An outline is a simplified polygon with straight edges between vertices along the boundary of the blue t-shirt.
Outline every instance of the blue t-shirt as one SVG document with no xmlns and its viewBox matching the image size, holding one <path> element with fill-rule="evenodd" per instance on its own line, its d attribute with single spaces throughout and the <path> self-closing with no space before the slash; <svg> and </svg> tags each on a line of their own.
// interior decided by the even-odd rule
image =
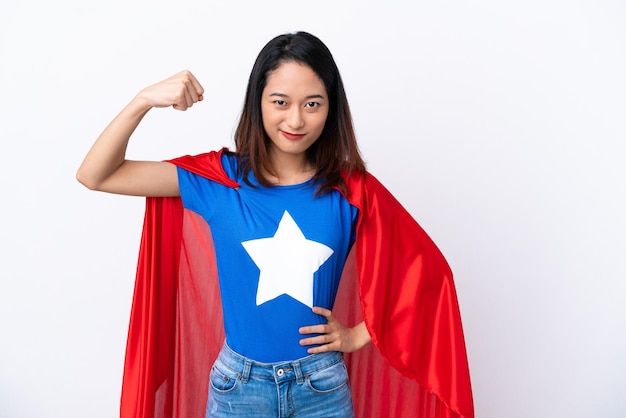
<svg viewBox="0 0 626 418">
<path fill-rule="evenodd" d="M 316 306 L 332 309 L 344 264 L 353 241 L 358 211 L 336 190 L 322 196 L 315 196 L 317 186 L 312 180 L 296 185 L 266 187 L 259 184 L 250 172 L 249 181 L 257 187 L 248 186 L 237 174 L 237 156 L 222 155 L 222 164 L 227 175 L 241 184 L 239 189 L 231 188 L 178 168 L 179 187 L 184 207 L 201 215 L 211 227 L 215 248 L 227 343 L 237 353 L 260 362 L 276 362 L 306 357 L 308 347 L 300 347 L 299 340 L 305 337 L 298 332 L 299 327 L 326 323 L 325 318 L 312 312 L 311 307 Z"/>
</svg>

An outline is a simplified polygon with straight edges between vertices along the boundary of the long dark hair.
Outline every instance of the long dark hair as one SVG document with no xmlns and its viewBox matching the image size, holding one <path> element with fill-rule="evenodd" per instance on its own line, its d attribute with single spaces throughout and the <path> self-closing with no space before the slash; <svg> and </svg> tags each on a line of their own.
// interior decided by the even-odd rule
<svg viewBox="0 0 626 418">
<path fill-rule="evenodd" d="M 240 157 L 240 170 L 245 182 L 249 184 L 248 177 L 251 170 L 259 183 L 266 186 L 271 185 L 262 173 L 275 173 L 269 156 L 270 140 L 263 127 L 261 108 L 262 93 L 266 85 L 268 76 L 282 64 L 286 62 L 294 62 L 308 66 L 314 71 L 323 83 L 329 98 L 329 111 L 323 131 L 319 138 L 307 151 L 307 157 L 318 169 L 313 179 L 319 184 L 317 193 L 324 194 L 337 187 L 345 192 L 345 185 L 340 171 L 365 171 L 365 165 L 359 153 L 348 103 L 339 71 L 330 51 L 323 42 L 316 37 L 304 31 L 296 33 L 279 35 L 266 44 L 257 57 L 249 78 L 242 114 L 234 136 L 236 148 L 235 154 Z"/>
</svg>

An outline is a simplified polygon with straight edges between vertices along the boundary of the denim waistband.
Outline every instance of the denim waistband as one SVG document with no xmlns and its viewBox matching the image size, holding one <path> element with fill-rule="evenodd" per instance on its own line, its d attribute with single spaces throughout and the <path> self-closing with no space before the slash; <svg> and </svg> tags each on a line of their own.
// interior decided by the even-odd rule
<svg viewBox="0 0 626 418">
<path fill-rule="evenodd" d="M 299 359 L 290 361 L 271 363 L 263 363 L 252 360 L 240 355 L 232 350 L 225 343 L 216 361 L 220 362 L 225 366 L 237 373 L 241 374 L 241 379 L 245 383 L 251 378 L 256 379 L 273 380 L 277 383 L 293 380 L 300 384 L 312 373 L 325 369 L 343 361 L 343 354 L 335 351 L 315 354 Z"/>
</svg>

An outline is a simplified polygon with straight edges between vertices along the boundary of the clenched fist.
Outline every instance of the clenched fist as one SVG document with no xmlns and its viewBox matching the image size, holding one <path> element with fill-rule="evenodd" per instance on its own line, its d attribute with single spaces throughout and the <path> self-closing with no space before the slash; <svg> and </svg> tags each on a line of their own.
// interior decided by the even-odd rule
<svg viewBox="0 0 626 418">
<path fill-rule="evenodd" d="M 174 109 L 184 111 L 191 107 L 196 102 L 203 100 L 204 89 L 195 77 L 190 71 L 186 70 L 144 89 L 138 94 L 137 98 L 143 100 L 149 107 L 167 107 L 172 106 Z"/>
</svg>

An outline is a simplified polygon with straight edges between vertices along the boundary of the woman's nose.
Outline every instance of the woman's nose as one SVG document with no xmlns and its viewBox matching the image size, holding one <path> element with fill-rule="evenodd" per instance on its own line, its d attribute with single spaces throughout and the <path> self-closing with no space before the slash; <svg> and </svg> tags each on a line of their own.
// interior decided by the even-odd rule
<svg viewBox="0 0 626 418">
<path fill-rule="evenodd" d="M 304 124 L 304 119 L 302 115 L 302 110 L 296 107 L 292 107 L 289 111 L 286 122 L 291 128 L 298 129 L 302 128 Z"/>
</svg>

